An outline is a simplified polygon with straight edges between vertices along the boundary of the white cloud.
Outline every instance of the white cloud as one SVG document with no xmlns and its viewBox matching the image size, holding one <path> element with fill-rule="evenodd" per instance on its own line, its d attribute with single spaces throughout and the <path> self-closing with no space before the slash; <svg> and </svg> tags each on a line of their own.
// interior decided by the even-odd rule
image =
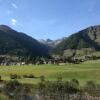
<svg viewBox="0 0 100 100">
<path fill-rule="evenodd" d="M 12 7 L 16 9 L 19 7 L 14 3 L 11 3 Z"/>
<path fill-rule="evenodd" d="M 16 19 L 11 19 L 11 23 L 12 25 L 16 25 L 17 22 Z"/>
</svg>

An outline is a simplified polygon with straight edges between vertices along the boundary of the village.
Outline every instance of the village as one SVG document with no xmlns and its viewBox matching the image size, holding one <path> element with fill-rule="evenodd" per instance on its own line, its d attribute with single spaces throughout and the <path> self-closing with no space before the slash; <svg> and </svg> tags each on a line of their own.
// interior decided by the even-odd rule
<svg viewBox="0 0 100 100">
<path fill-rule="evenodd" d="M 72 57 L 55 57 L 57 56 L 48 58 L 41 57 L 38 57 L 34 59 L 34 58 L 30 60 L 28 59 L 22 59 L 18 57 L 14 56 L 6 55 L 0 55 L 0 65 L 3 66 L 11 66 L 18 65 L 16 66 L 27 65 L 34 64 L 35 65 L 48 64 L 52 64 L 61 65 L 69 63 L 69 64 L 73 63 L 71 64 L 77 64 L 90 60 L 96 60 L 100 59 L 100 57 L 98 57 L 90 55 L 85 55 L 81 57 L 74 56 Z"/>
</svg>

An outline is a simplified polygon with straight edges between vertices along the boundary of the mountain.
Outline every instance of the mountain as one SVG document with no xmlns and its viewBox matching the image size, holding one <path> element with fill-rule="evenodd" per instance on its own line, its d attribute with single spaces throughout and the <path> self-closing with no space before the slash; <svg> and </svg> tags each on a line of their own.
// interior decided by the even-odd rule
<svg viewBox="0 0 100 100">
<path fill-rule="evenodd" d="M 19 32 L 16 31 L 5 25 L 0 25 L 0 55 L 9 55 L 24 56 L 30 56 L 34 57 L 41 56 L 39 57 L 44 56 L 44 57 L 48 56 L 48 50 L 49 50 L 48 46 L 45 45 L 41 43 L 29 36 L 23 33 Z"/>
<path fill-rule="evenodd" d="M 43 40 L 45 39 L 40 39 L 39 42 L 49 46 L 52 47 L 54 47 L 62 41 L 64 39 L 60 39 L 54 40 L 49 39 Z"/>
<path fill-rule="evenodd" d="M 85 29 L 76 33 L 71 35 L 65 39 L 54 48 L 53 53 L 56 54 L 62 54 L 60 55 L 64 54 L 64 51 L 69 50 L 81 50 L 85 48 L 90 48 L 88 49 L 92 48 L 90 49 L 98 51 L 100 50 L 100 25 L 95 25 L 97 26 L 92 26 Z"/>
</svg>

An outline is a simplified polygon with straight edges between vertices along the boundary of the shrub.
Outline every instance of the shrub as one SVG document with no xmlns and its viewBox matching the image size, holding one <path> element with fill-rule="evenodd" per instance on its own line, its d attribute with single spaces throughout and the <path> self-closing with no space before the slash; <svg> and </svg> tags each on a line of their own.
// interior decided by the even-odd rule
<svg viewBox="0 0 100 100">
<path fill-rule="evenodd" d="M 79 81 L 76 79 L 72 79 L 71 82 L 75 83 L 78 87 L 79 85 Z"/>
<path fill-rule="evenodd" d="M 21 76 L 18 75 L 17 78 L 20 79 L 21 79 Z"/>
<path fill-rule="evenodd" d="M 0 80 L 1 82 L 2 78 L 0 75 Z"/>
<path fill-rule="evenodd" d="M 65 92 L 70 93 L 77 93 L 79 89 L 76 83 L 72 81 L 66 81 L 68 82 L 64 83 L 64 88 Z"/>
<path fill-rule="evenodd" d="M 57 77 L 57 81 L 60 82 L 62 82 L 62 78 L 63 79 L 61 75 Z"/>
<path fill-rule="evenodd" d="M 40 76 L 40 81 L 43 82 L 45 81 L 45 76 Z"/>
<path fill-rule="evenodd" d="M 13 97 L 16 93 L 16 90 L 22 85 L 16 80 L 12 80 L 10 81 L 5 84 L 5 88 L 4 89 L 6 94 L 9 96 Z"/>
<path fill-rule="evenodd" d="M 13 79 L 17 79 L 17 74 L 10 74 L 10 78 Z"/>
<path fill-rule="evenodd" d="M 31 74 L 27 77 L 30 78 L 35 78 L 35 76 Z"/>
<path fill-rule="evenodd" d="M 31 74 L 29 75 L 23 75 L 23 78 L 35 78 L 35 76 Z"/>
<path fill-rule="evenodd" d="M 23 75 L 23 78 L 28 78 L 28 75 Z"/>
<path fill-rule="evenodd" d="M 92 90 L 96 90 L 97 87 L 95 82 L 93 81 L 87 81 L 87 82 L 84 88 L 86 88 L 84 89 L 88 91 L 89 89 L 91 91 Z"/>
</svg>

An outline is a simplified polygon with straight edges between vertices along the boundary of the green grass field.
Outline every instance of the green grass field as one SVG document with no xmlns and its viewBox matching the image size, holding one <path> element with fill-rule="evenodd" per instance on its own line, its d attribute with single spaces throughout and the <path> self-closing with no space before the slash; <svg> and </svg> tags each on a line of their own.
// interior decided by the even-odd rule
<svg viewBox="0 0 100 100">
<path fill-rule="evenodd" d="M 37 77 L 41 77 L 39 76 L 44 75 L 46 78 L 46 80 L 51 80 L 49 81 L 53 80 L 53 81 L 57 79 L 58 75 L 61 75 L 66 82 L 66 80 L 70 80 L 74 78 L 75 78 L 79 80 L 81 84 L 83 84 L 87 81 L 89 80 L 93 80 L 99 83 L 100 83 L 100 60 L 96 61 L 91 61 L 85 62 L 81 64 L 68 64 L 59 66 L 53 65 L 38 65 L 22 66 L 0 66 L 0 75 L 1 75 L 3 80 L 10 80 L 9 76 L 11 75 L 9 74 L 16 74 L 21 76 L 26 75 L 32 74 Z M 23 78 L 18 80 L 23 83 L 28 83 L 35 84 L 39 82 L 40 80 L 39 78 L 35 79 L 25 79 Z"/>
</svg>

